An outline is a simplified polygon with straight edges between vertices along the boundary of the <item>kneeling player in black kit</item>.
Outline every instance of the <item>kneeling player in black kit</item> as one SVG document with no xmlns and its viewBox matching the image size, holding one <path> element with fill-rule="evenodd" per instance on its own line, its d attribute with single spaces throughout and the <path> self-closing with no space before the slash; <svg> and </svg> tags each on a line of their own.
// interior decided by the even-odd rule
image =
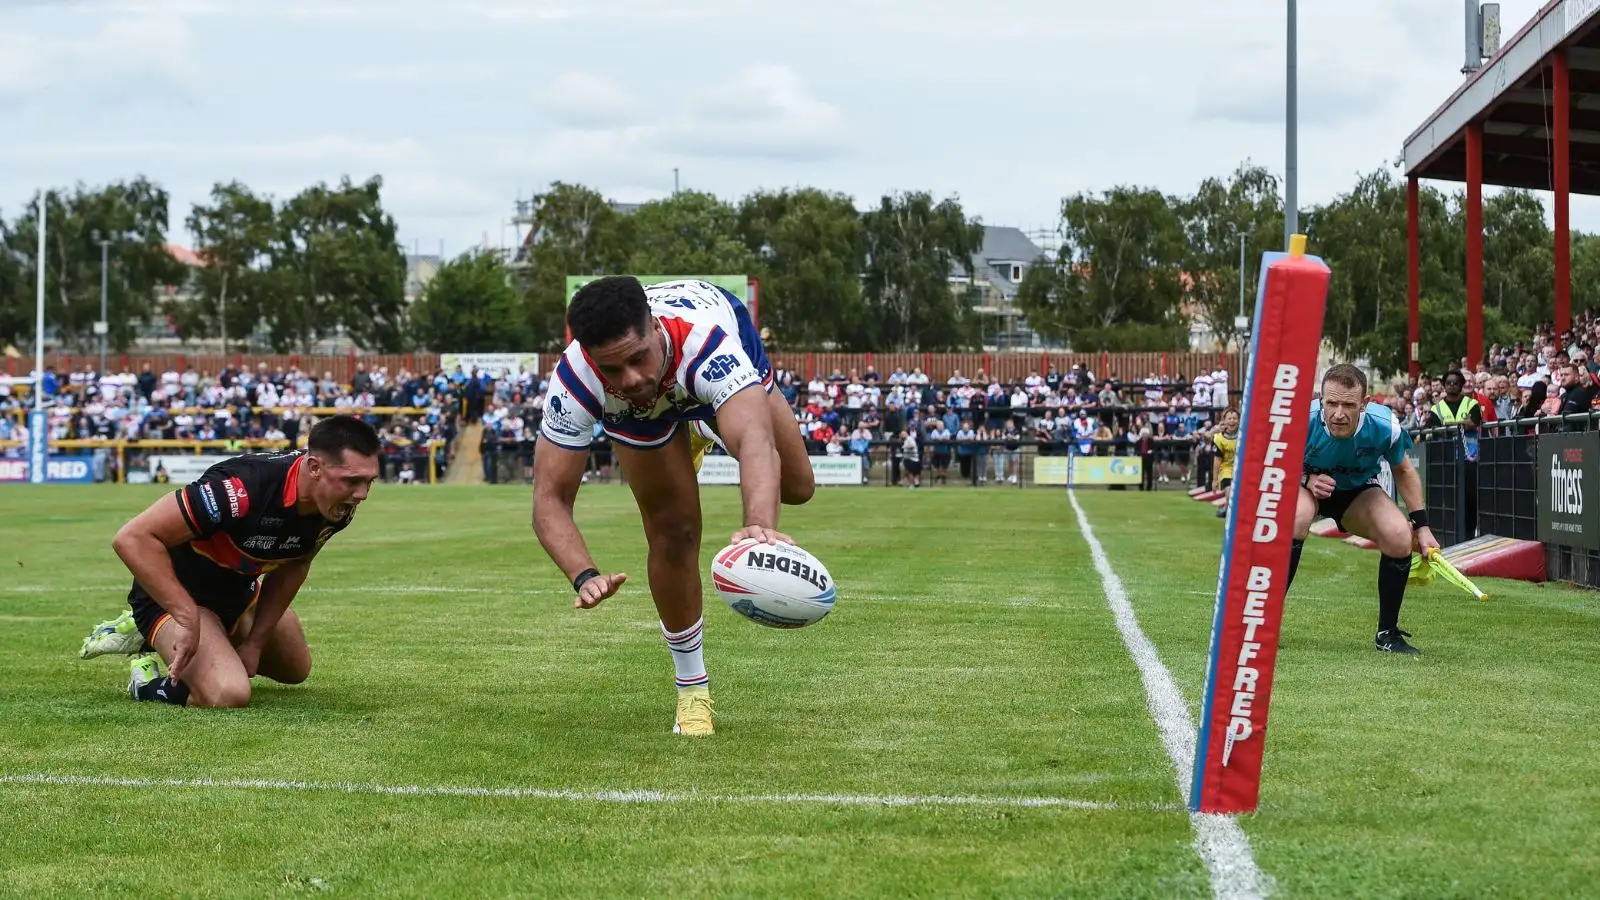
<svg viewBox="0 0 1600 900">
<path fill-rule="evenodd" d="M 99 627 L 84 644 L 84 658 L 107 652 L 157 652 L 170 670 L 163 676 L 154 655 L 135 658 L 128 689 L 134 699 L 204 707 L 243 707 L 251 700 L 250 679 L 258 674 L 282 683 L 300 683 L 308 677 L 312 660 L 297 616 L 289 609 L 323 543 L 347 526 L 379 474 L 379 439 L 372 426 L 353 416 L 334 416 L 321 421 L 309 432 L 307 450 L 235 457 L 218 463 L 180 490 L 162 497 L 120 529 L 111 546 L 136 578 L 129 595 L 130 613 Z"/>
</svg>

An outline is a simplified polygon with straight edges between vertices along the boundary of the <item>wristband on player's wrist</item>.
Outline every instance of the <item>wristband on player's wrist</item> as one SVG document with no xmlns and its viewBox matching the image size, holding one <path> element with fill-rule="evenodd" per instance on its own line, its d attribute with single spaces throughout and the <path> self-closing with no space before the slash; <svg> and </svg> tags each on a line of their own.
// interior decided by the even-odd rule
<svg viewBox="0 0 1600 900">
<path fill-rule="evenodd" d="M 573 580 L 572 584 L 575 592 L 580 592 L 585 583 L 591 579 L 597 577 L 601 574 L 597 568 L 590 567 L 577 575 Z"/>
<path fill-rule="evenodd" d="M 1414 531 L 1422 528 L 1429 527 L 1428 518 L 1425 510 L 1417 510 L 1409 513 L 1409 518 Z"/>
</svg>

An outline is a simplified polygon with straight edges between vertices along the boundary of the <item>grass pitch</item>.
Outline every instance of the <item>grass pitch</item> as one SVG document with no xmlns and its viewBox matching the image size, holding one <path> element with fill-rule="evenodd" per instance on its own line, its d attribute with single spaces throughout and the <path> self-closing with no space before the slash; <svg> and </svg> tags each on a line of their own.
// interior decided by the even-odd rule
<svg viewBox="0 0 1600 900">
<path fill-rule="evenodd" d="M 765 630 L 732 614 L 708 587 L 706 648 L 719 734 L 703 741 L 672 736 L 672 668 L 648 596 L 638 515 L 625 488 L 586 486 L 579 520 L 602 567 L 634 575 L 621 596 L 583 613 L 530 534 L 527 488 L 380 487 L 352 527 L 328 544 L 297 604 L 315 657 L 311 680 L 293 688 L 258 680 L 248 710 L 182 710 L 127 700 L 122 658 L 75 659 L 81 637 L 124 607 L 127 578 L 108 546 L 115 527 L 162 491 L 145 487 L 9 487 L 0 491 L 0 615 L 10 638 L 0 650 L 0 892 L 23 896 L 785 896 L 1207 896 L 1214 893 L 1134 663 L 1121 642 L 1068 499 L 1060 491 L 835 489 L 784 515 L 783 527 L 826 562 L 840 586 L 839 607 L 822 625 L 799 631 Z M 1373 651 L 1376 557 L 1330 541 L 1312 541 L 1287 609 L 1260 812 L 1240 819 L 1256 862 L 1282 896 L 1580 896 L 1600 882 L 1600 732 L 1594 727 L 1599 594 L 1491 581 L 1489 603 L 1438 586 L 1410 591 L 1402 621 L 1426 656 L 1399 660 Z M 1197 715 L 1222 523 L 1182 495 L 1083 493 L 1078 496 L 1151 639 Z M 706 488 L 706 561 L 739 523 L 736 490 Z"/>
</svg>

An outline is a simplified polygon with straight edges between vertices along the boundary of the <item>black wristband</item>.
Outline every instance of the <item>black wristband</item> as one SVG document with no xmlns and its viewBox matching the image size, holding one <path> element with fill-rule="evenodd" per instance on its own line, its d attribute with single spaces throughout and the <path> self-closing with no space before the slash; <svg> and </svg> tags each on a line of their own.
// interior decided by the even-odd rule
<svg viewBox="0 0 1600 900">
<path fill-rule="evenodd" d="M 574 591 L 578 592 L 588 580 L 597 577 L 601 574 L 598 569 L 592 567 L 585 570 L 575 577 L 572 583 Z"/>
<path fill-rule="evenodd" d="M 1409 517 L 1414 531 L 1429 526 L 1426 510 L 1417 510 L 1409 513 Z"/>
</svg>

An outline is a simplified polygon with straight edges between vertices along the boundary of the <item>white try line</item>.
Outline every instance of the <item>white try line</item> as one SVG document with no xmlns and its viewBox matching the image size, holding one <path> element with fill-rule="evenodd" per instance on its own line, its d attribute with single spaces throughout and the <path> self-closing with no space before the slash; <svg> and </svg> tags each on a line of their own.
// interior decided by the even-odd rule
<svg viewBox="0 0 1600 900">
<path fill-rule="evenodd" d="M 213 789 L 301 792 L 322 792 L 401 797 L 428 797 L 542 800 L 618 804 L 684 804 L 688 803 L 851 806 L 860 807 L 959 807 L 1050 808 L 1095 811 L 1181 811 L 1179 806 L 1156 804 L 1125 804 L 1052 797 L 875 795 L 799 793 L 748 795 L 642 790 L 605 790 L 587 791 L 549 788 L 395 785 L 343 782 L 191 778 L 143 778 L 22 773 L 0 775 L 0 785 L 33 785 L 74 787 Z"/>
<path fill-rule="evenodd" d="M 1182 696 L 1170 672 L 1161 661 L 1157 650 L 1143 633 L 1124 588 L 1095 535 L 1074 491 L 1068 490 L 1068 496 L 1102 582 L 1106 598 L 1124 643 L 1141 672 L 1149 707 L 1175 771 L 1177 784 L 1187 809 L 1196 742 L 1196 730 Z M 1195 849 L 1209 872 L 1214 896 L 1222 900 L 1245 900 L 1267 896 L 1272 885 L 1254 861 L 1247 837 L 1234 817 L 1192 812 L 1190 818 L 1195 837 Z"/>
</svg>

